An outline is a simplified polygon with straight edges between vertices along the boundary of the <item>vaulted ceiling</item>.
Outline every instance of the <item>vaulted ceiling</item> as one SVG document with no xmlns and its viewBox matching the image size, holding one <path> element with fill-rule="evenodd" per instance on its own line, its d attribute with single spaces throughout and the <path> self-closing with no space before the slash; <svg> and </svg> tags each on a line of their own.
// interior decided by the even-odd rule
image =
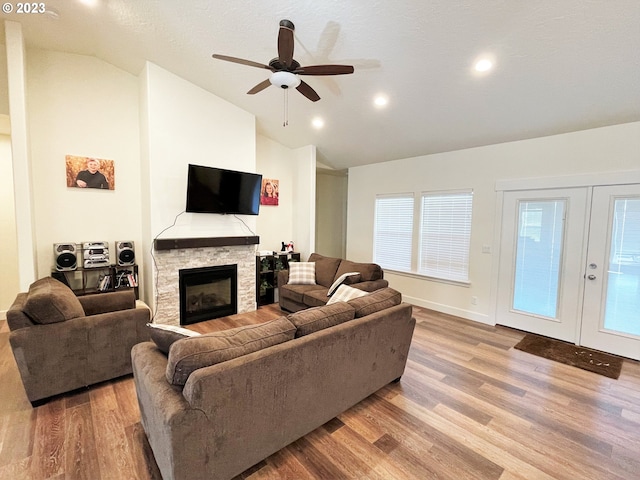
<svg viewBox="0 0 640 480">
<path fill-rule="evenodd" d="M 7 14 L 3 18 L 21 23 L 28 48 L 39 48 L 95 56 L 137 76 L 147 59 L 256 115 L 258 132 L 292 148 L 310 144 L 317 145 L 320 162 L 339 168 L 554 134 L 640 120 L 640 2 L 636 0 L 546 0 L 526 1 L 484 0 L 299 0 L 295 1 L 225 0 L 92 0 L 46 0 L 46 14 Z M 355 74 L 329 77 L 304 77 L 322 99 L 313 103 L 294 90 L 288 92 L 288 126 L 283 127 L 285 91 L 273 86 L 253 96 L 245 92 L 270 76 L 268 70 L 212 59 L 213 52 L 266 63 L 277 56 L 278 24 L 284 18 L 295 23 L 295 58 L 301 65 L 346 64 L 355 66 Z M 474 65 L 479 58 L 492 59 L 494 67 L 486 73 L 475 72 Z M 380 93 L 389 100 L 385 107 L 376 107 L 372 100 Z M 310 123 L 317 116 L 324 120 L 324 128 L 316 129 Z"/>
</svg>

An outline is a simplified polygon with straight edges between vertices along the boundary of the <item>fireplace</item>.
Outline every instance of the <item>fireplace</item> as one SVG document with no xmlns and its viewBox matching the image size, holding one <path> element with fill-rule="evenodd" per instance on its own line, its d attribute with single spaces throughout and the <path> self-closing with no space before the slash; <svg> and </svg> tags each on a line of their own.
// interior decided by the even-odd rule
<svg viewBox="0 0 640 480">
<path fill-rule="evenodd" d="M 198 268 L 184 269 L 179 270 L 180 320 L 181 325 L 191 324 L 235 314 L 237 313 L 237 264 Z"/>
</svg>

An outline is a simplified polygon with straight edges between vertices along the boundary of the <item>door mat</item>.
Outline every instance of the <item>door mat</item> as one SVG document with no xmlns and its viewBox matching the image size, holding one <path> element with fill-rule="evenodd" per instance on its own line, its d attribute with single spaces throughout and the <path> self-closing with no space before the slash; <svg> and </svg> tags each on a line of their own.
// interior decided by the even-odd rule
<svg viewBox="0 0 640 480">
<path fill-rule="evenodd" d="M 588 348 L 582 347 L 566 342 L 542 336 L 531 334 L 527 334 L 514 348 L 537 356 L 583 369 L 589 371 L 614 379 L 618 379 L 622 368 L 623 358 Z"/>
</svg>

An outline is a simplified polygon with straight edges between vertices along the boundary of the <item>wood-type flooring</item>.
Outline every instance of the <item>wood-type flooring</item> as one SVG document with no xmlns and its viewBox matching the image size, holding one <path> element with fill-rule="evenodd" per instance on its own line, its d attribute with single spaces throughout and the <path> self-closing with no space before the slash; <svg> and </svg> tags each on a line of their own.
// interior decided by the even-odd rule
<svg viewBox="0 0 640 480">
<path fill-rule="evenodd" d="M 640 362 L 625 361 L 618 381 L 512 349 L 525 333 L 507 328 L 488 326 L 415 307 L 417 324 L 405 373 L 400 383 L 390 384 L 332 420 L 238 476 L 236 480 L 307 479 L 476 479 L 480 480 L 551 479 L 581 480 L 640 479 Z M 0 321 L 0 480 L 161 479 L 142 427 L 132 377 L 126 377 L 56 397 L 33 410 L 27 401 L 9 345 L 7 323 Z M 283 314 L 276 305 L 263 307 L 256 312 L 197 324 L 192 328 L 205 332 L 265 321 Z"/>
</svg>

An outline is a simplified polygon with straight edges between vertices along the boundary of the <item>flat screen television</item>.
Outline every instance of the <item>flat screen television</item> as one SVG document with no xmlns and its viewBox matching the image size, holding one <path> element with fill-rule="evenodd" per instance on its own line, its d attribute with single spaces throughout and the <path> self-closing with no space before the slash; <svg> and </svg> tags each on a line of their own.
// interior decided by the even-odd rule
<svg viewBox="0 0 640 480">
<path fill-rule="evenodd" d="M 197 213 L 235 214 L 250 215 L 258 215 L 259 210 L 262 175 L 218 168 L 188 164 L 188 177 L 186 207 L 186 212 Z"/>
</svg>

